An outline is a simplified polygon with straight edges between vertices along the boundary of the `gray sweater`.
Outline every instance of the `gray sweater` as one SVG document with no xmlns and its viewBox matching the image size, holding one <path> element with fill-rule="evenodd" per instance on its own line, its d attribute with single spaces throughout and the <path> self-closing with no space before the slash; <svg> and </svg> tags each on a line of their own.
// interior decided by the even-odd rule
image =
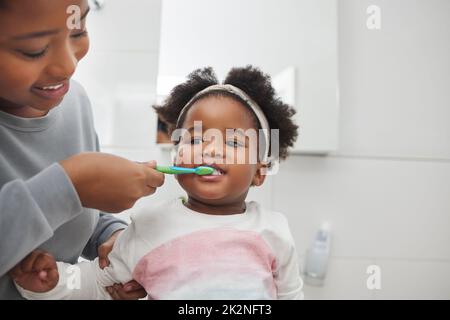
<svg viewBox="0 0 450 320">
<path fill-rule="evenodd" d="M 7 272 L 37 247 L 51 253 L 58 260 L 74 264 L 81 254 L 88 259 L 97 257 L 97 247 L 106 240 L 114 231 L 125 228 L 125 223 L 109 215 L 101 214 L 96 210 L 83 208 L 76 192 L 70 180 L 58 162 L 80 152 L 99 150 L 88 98 L 80 85 L 72 80 L 70 90 L 61 104 L 50 111 L 45 117 L 29 119 L 16 117 L 0 111 L 0 299 L 17 299 L 21 298 Z"/>
</svg>

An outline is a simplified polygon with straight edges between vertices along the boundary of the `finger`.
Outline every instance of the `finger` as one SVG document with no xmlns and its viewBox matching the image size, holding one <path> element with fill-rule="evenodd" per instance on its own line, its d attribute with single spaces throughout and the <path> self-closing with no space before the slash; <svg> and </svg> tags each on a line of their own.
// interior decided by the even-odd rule
<svg viewBox="0 0 450 320">
<path fill-rule="evenodd" d="M 52 282 L 55 281 L 57 283 L 59 279 L 59 273 L 57 269 L 52 269 L 48 271 L 47 276 L 47 280 Z"/>
<path fill-rule="evenodd" d="M 140 164 L 142 164 L 149 168 L 154 169 L 156 168 L 157 162 L 154 160 L 150 160 L 150 161 L 142 163 Z"/>
<path fill-rule="evenodd" d="M 117 296 L 122 300 L 139 300 L 137 299 L 145 298 L 147 295 L 146 291 L 143 289 L 136 290 L 129 292 L 125 292 L 125 291 L 123 287 L 121 288 L 115 289 Z"/>
<path fill-rule="evenodd" d="M 18 265 L 9 271 L 9 274 L 14 280 L 17 279 L 23 275 L 24 273 L 21 268 L 20 263 Z"/>
<path fill-rule="evenodd" d="M 163 173 L 156 171 L 152 169 L 146 169 L 145 172 L 146 172 L 146 176 L 147 186 L 155 188 L 161 187 L 163 184 L 165 179 L 165 175 Z"/>
<path fill-rule="evenodd" d="M 123 288 L 125 292 L 129 292 L 137 290 L 142 289 L 142 287 L 137 281 L 133 280 L 132 280 L 123 285 Z"/>
<path fill-rule="evenodd" d="M 113 244 L 109 244 L 108 241 L 106 242 L 100 246 L 99 246 L 98 250 L 99 262 L 100 266 L 104 266 L 104 267 L 108 266 L 110 262 L 108 256 L 113 247 Z"/>
<path fill-rule="evenodd" d="M 114 246 L 115 243 L 120 234 L 125 228 L 123 228 L 115 231 L 114 231 L 112 235 L 110 235 L 109 239 L 102 244 L 98 248 L 99 264 L 101 268 L 102 269 L 110 265 L 110 261 L 108 256 L 111 251 L 113 250 Z"/>
<path fill-rule="evenodd" d="M 115 300 L 119 300 L 119 297 L 117 293 L 113 287 L 111 285 L 110 287 L 106 287 L 106 289 L 108 293 L 114 301 Z"/>
<path fill-rule="evenodd" d="M 107 241 L 105 242 L 98 247 L 98 254 L 99 258 L 106 258 L 108 253 L 108 249 L 107 247 L 108 245 Z"/>
<path fill-rule="evenodd" d="M 41 272 L 40 270 L 38 275 L 39 279 L 43 280 L 43 281 L 47 280 L 48 272 L 46 270 L 42 270 Z"/>
<path fill-rule="evenodd" d="M 150 187 L 147 186 L 143 191 L 143 196 L 148 196 L 154 194 L 156 192 L 156 188 Z"/>
<path fill-rule="evenodd" d="M 109 261 L 107 258 L 99 258 L 99 265 L 101 269 L 103 269 L 108 266 L 110 262 Z"/>
<path fill-rule="evenodd" d="M 143 298 L 148 295 L 145 291 L 136 281 L 132 280 L 132 281 L 128 282 L 124 285 L 118 284 L 114 284 L 114 289 L 119 297 L 123 300 L 135 300 Z M 134 289 L 134 290 L 126 292 L 125 287 L 129 287 Z"/>
<path fill-rule="evenodd" d="M 111 297 L 114 299 L 112 300 L 123 300 L 117 292 L 116 290 L 113 290 L 112 295 L 111 293 Z"/>
<path fill-rule="evenodd" d="M 39 271 L 47 269 L 52 269 L 56 268 L 56 262 L 52 255 L 48 253 L 44 253 L 42 254 L 36 258 L 33 267 L 33 271 Z"/>
<path fill-rule="evenodd" d="M 120 286 L 116 284 L 112 286 L 112 291 L 111 295 L 114 300 L 122 300 L 122 299 L 119 294 L 118 291 L 118 286 Z"/>
<path fill-rule="evenodd" d="M 41 251 L 36 251 L 38 250 L 34 251 L 30 254 L 22 261 L 21 266 L 23 272 L 32 272 L 35 261 L 42 253 Z"/>
</svg>

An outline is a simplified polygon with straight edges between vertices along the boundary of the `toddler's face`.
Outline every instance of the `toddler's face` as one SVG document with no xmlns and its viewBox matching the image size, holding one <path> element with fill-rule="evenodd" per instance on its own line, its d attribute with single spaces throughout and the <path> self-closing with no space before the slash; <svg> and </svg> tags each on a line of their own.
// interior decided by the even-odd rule
<svg viewBox="0 0 450 320">
<path fill-rule="evenodd" d="M 229 97 L 211 96 L 196 101 L 187 112 L 182 128 L 187 130 L 180 140 L 176 161 L 176 165 L 193 168 L 202 165 L 215 167 L 215 175 L 202 176 L 190 174 L 177 176 L 178 181 L 189 196 L 204 203 L 212 205 L 223 205 L 244 200 L 251 185 L 261 185 L 264 181 L 265 176 L 261 175 L 260 166 L 256 157 L 258 139 L 253 139 L 244 132 L 257 132 L 253 115 L 243 104 Z M 200 123 L 202 131 L 194 130 L 194 126 L 198 127 Z M 233 135 L 229 134 L 234 131 Z"/>
<path fill-rule="evenodd" d="M 69 88 L 69 80 L 75 71 L 78 62 L 87 54 L 89 42 L 86 32 L 85 19 L 79 21 L 88 11 L 87 0 L 60 0 L 56 1 L 34 0 L 7 0 L 5 8 L 0 9 L 0 106 L 2 110 L 22 117 L 35 117 L 44 115 L 52 108 L 60 103 Z M 68 21 L 76 22 L 74 12 L 66 13 L 70 5 L 79 6 L 78 25 L 69 24 L 69 26 L 76 26 L 75 30 L 68 27 Z"/>
</svg>

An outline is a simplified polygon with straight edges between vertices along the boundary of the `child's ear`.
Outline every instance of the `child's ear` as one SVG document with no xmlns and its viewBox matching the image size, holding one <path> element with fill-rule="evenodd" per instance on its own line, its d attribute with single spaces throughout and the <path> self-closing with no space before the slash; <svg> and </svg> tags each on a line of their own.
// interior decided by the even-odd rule
<svg viewBox="0 0 450 320">
<path fill-rule="evenodd" d="M 260 186 L 264 183 L 266 176 L 267 175 L 263 174 L 261 173 L 266 171 L 265 170 L 261 170 L 267 166 L 260 164 L 258 164 L 257 167 L 257 169 L 254 176 L 252 180 L 252 185 L 255 186 Z"/>
</svg>

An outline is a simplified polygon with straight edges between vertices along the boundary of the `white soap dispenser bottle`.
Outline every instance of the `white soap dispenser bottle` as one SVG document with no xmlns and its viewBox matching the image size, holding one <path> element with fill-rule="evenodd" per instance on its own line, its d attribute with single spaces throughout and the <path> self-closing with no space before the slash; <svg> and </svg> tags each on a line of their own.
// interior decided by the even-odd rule
<svg viewBox="0 0 450 320">
<path fill-rule="evenodd" d="M 305 261 L 305 268 L 304 277 L 305 283 L 316 286 L 322 286 L 324 282 L 327 270 L 328 263 L 330 252 L 331 239 L 330 224 L 328 223 L 324 223 L 317 232 L 315 236 L 314 240 L 311 246 L 308 250 L 306 254 Z"/>
</svg>

